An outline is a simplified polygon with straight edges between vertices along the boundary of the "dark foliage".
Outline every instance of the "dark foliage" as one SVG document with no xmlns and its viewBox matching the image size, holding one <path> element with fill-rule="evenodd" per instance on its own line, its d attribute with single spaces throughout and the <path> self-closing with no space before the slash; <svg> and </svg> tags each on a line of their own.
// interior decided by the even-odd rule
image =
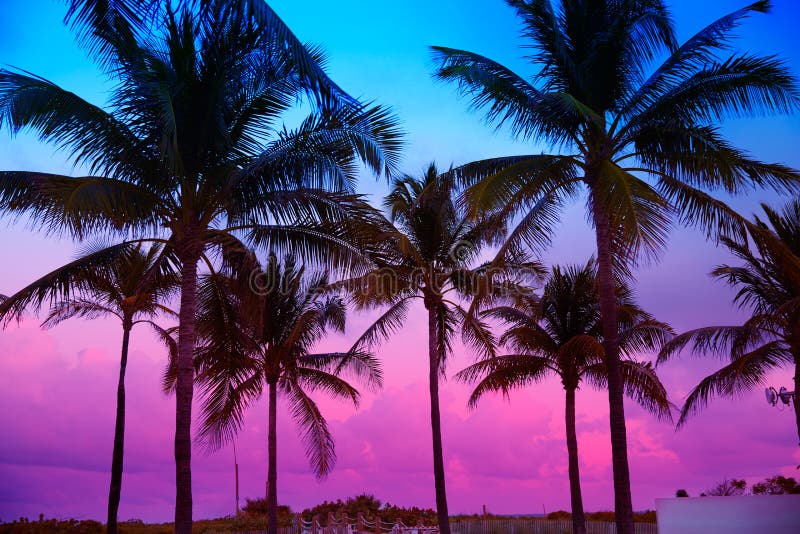
<svg viewBox="0 0 800 534">
<path fill-rule="evenodd" d="M 340 499 L 331 502 L 327 501 L 312 508 L 304 510 L 302 514 L 304 519 L 308 520 L 317 515 L 322 525 L 327 524 L 328 513 L 333 513 L 338 520 L 344 512 L 349 518 L 357 518 L 358 514 L 362 513 L 366 519 L 371 521 L 378 517 L 385 522 L 392 522 L 400 521 L 407 525 L 415 525 L 421 520 L 424 525 L 435 525 L 437 521 L 436 512 L 431 509 L 414 507 L 406 508 L 387 503 L 383 503 L 372 495 L 363 494 L 348 498 L 344 502 Z"/>
<path fill-rule="evenodd" d="M 769 495 L 792 494 L 800 494 L 800 486 L 794 477 L 776 476 L 770 477 L 761 482 L 757 483 L 752 486 L 752 493 L 755 495 Z"/>
</svg>

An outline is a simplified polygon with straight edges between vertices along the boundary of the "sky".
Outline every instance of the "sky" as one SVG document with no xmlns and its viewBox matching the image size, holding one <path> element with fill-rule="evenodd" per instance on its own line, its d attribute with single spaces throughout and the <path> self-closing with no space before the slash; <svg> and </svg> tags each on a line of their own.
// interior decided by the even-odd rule
<svg viewBox="0 0 800 534">
<path fill-rule="evenodd" d="M 530 74 L 513 12 L 500 0 L 310 1 L 274 0 L 270 4 L 302 40 L 323 45 L 329 56 L 329 74 L 351 94 L 391 106 L 401 119 L 409 139 L 402 169 L 415 174 L 434 159 L 441 167 L 487 157 L 547 150 L 545 146 L 521 143 L 485 124 L 451 88 L 434 81 L 427 45 L 443 45 L 480 52 L 524 74 Z M 43 332 L 33 316 L 0 332 L 0 521 L 26 516 L 105 518 L 121 328 L 111 320 L 73 321 Z M 319 399 L 337 442 L 338 463 L 326 481 L 314 480 L 284 403 L 278 407 L 279 501 L 299 511 L 318 502 L 366 493 L 399 505 L 434 506 L 428 403 L 425 322 L 419 309 L 412 311 L 402 331 L 379 349 L 386 379 L 383 391 L 366 395 L 358 408 Z M 564 394 L 556 380 L 501 398 L 488 398 L 475 410 L 467 410 L 468 387 L 449 380 L 441 386 L 445 459 L 450 512 L 477 513 L 484 504 L 493 513 L 538 513 L 569 508 L 564 421 Z M 683 487 L 693 496 L 729 476 L 755 481 L 774 474 L 795 475 L 800 456 L 791 413 L 768 406 L 760 389 L 737 399 L 717 401 L 678 432 L 629 403 L 626 407 L 634 508 L 642 510 Z M 134 331 L 128 368 L 126 450 L 120 519 L 170 520 L 174 499 L 173 433 L 174 399 L 161 393 L 159 385 L 166 354 L 146 330 Z M 732 258 L 692 230 L 675 228 L 662 258 L 637 270 L 636 294 L 645 308 L 680 331 L 711 324 L 734 324 L 745 315 L 731 306 L 732 291 L 707 276 L 713 267 Z M 54 0 L 13 0 L 4 4 L 0 21 L 0 64 L 22 68 L 47 78 L 101 105 L 109 87 L 63 26 L 64 4 Z M 593 511 L 613 509 L 607 395 L 584 386 L 577 395 L 577 427 L 585 509 Z M 74 257 L 80 244 L 39 233 L 23 220 L 0 222 L 0 294 L 9 294 Z M 761 159 L 800 167 L 800 116 L 728 121 L 722 126 L 729 138 Z M 735 46 L 745 51 L 780 54 L 800 74 L 800 48 L 795 25 L 800 8 L 793 0 L 777 0 L 772 14 L 748 19 Z M 196 450 L 193 459 L 195 518 L 226 516 L 234 511 L 233 449 L 228 447 L 212 455 Z M 266 402 L 258 402 L 249 412 L 237 445 L 242 498 L 263 496 L 266 477 Z M 76 173 L 64 156 L 26 132 L 14 137 L 0 131 L 0 169 Z M 581 202 L 567 208 L 552 247 L 541 257 L 546 264 L 584 262 L 595 250 Z M 681 40 L 744 2 L 675 0 L 670 3 Z M 719 361 L 685 356 L 661 368 L 660 376 L 677 404 Z M 348 317 L 347 333 L 325 339 L 323 348 L 342 350 L 371 322 L 369 313 Z M 731 200 L 742 213 L 756 213 L 760 202 L 781 203 L 777 195 L 758 191 Z M 359 189 L 378 200 L 386 190 L 385 183 L 364 176 Z M 447 364 L 449 375 L 469 364 L 473 357 L 460 347 Z M 769 375 L 764 385 L 792 387 L 789 369 Z"/>
</svg>

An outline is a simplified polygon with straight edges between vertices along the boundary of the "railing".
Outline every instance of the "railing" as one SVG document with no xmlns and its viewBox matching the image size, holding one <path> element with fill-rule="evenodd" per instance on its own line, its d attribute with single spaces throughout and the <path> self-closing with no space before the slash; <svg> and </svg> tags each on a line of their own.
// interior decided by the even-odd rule
<svg viewBox="0 0 800 534">
<path fill-rule="evenodd" d="M 370 520 L 360 513 L 354 521 L 343 513 L 338 520 L 331 512 L 324 527 L 317 516 L 313 517 L 310 521 L 306 521 L 298 514 L 296 521 L 298 534 L 438 534 L 438 527 L 424 526 L 421 523 L 415 526 L 409 526 L 400 521 L 390 522 L 384 521 L 377 517 Z"/>
<path fill-rule="evenodd" d="M 508 518 L 506 519 L 483 519 L 451 520 L 451 529 L 454 534 L 572 534 L 572 520 L 551 520 L 536 518 Z M 614 522 L 592 521 L 586 521 L 586 534 L 616 534 L 616 526 Z M 635 534 L 657 534 L 657 525 L 653 523 L 635 523 Z"/>
<path fill-rule="evenodd" d="M 387 522 L 376 518 L 369 520 L 360 515 L 355 521 L 344 515 L 337 520 L 331 513 L 324 526 L 317 516 L 308 522 L 298 515 L 294 526 L 279 528 L 279 534 L 438 534 L 438 527 L 417 525 L 413 526 L 404 525 L 401 521 Z M 572 524 L 570 520 L 550 520 L 539 518 L 509 518 L 505 519 L 481 519 L 451 520 L 451 529 L 453 534 L 572 534 Z M 586 534 L 616 534 L 616 525 L 612 522 L 586 521 Z M 657 525 L 653 523 L 635 523 L 635 534 L 657 534 Z M 265 534 L 266 530 L 249 530 L 230 534 Z"/>
</svg>

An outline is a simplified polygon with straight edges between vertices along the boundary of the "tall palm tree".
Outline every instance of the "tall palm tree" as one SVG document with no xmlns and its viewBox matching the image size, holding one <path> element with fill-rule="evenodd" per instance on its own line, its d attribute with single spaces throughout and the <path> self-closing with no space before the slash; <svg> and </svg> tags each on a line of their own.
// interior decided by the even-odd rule
<svg viewBox="0 0 800 534">
<path fill-rule="evenodd" d="M 390 215 L 390 220 L 373 217 L 370 228 L 360 239 L 372 240 L 374 268 L 366 274 L 337 283 L 339 287 L 346 288 L 357 308 L 389 307 L 355 344 L 354 348 L 370 347 L 400 328 L 413 300 L 421 300 L 428 314 L 428 340 L 429 382 L 434 473 L 438 521 L 441 534 L 450 534 L 446 494 L 439 398 L 439 384 L 455 336 L 461 331 L 463 341 L 480 355 L 487 357 L 494 354 L 494 338 L 485 324 L 460 304 L 464 297 L 486 297 L 488 289 L 501 286 L 528 272 L 538 274 L 539 265 L 525 260 L 525 255 L 512 247 L 502 247 L 494 260 L 475 269 L 471 267 L 485 245 L 496 242 L 502 235 L 502 226 L 493 218 L 474 220 L 468 218 L 457 198 L 458 192 L 453 181 L 445 178 L 432 163 L 421 177 L 404 176 L 395 179 L 383 205 Z"/>
<path fill-rule="evenodd" d="M 750 233 L 752 241 L 739 242 L 724 238 L 723 243 L 742 263 L 737 266 L 723 265 L 712 271 L 712 275 L 738 290 L 733 301 L 753 314 L 743 325 L 703 327 L 686 332 L 676 337 L 664 347 L 659 357 L 659 364 L 665 362 L 687 347 L 695 354 L 709 354 L 728 359 L 730 363 L 703 379 L 689 394 L 682 409 L 678 425 L 683 425 L 688 417 L 702 409 L 714 396 L 734 396 L 762 384 L 766 374 L 771 370 L 793 365 L 795 388 L 794 406 L 798 436 L 800 438 L 800 408 L 797 391 L 800 384 L 800 201 L 792 200 L 780 212 L 762 204 L 767 220 L 756 217 Z"/>
<path fill-rule="evenodd" d="M 758 186 L 795 191 L 800 175 L 786 166 L 760 162 L 724 139 L 716 124 L 724 118 L 792 112 L 798 108 L 798 87 L 786 64 L 777 57 L 730 52 L 731 33 L 749 14 L 769 11 L 770 2 L 761 0 L 719 19 L 678 47 L 670 14 L 662 0 L 578 0 L 553 4 L 548 0 L 506 0 L 522 20 L 528 58 L 538 72 L 528 79 L 480 54 L 446 47 L 433 47 L 438 79 L 456 83 L 461 93 L 471 98 L 474 108 L 486 110 L 486 121 L 510 128 L 515 138 L 528 142 L 543 141 L 559 149 L 554 153 L 502 157 L 475 162 L 456 169 L 455 175 L 473 185 L 469 195 L 475 209 L 524 214 L 510 239 L 524 240 L 532 228 L 543 231 L 565 202 L 586 191 L 588 216 L 596 235 L 599 293 L 605 351 L 608 356 L 610 421 L 617 526 L 619 534 L 633 534 L 633 521 L 615 301 L 615 276 L 631 267 L 637 259 L 648 259 L 663 248 L 671 220 L 702 227 L 708 234 L 742 232 L 742 224 L 735 212 L 712 194 L 720 190 L 733 194 Z M 667 54 L 661 65 L 651 65 L 654 59 Z"/>
<path fill-rule="evenodd" d="M 29 214 L 35 225 L 81 238 L 97 232 L 167 244 L 175 254 L 181 277 L 177 364 L 175 458 L 176 462 L 176 533 L 189 534 L 191 527 L 191 408 L 198 264 L 209 252 L 226 250 L 228 237 L 235 233 L 252 244 L 280 250 L 292 246 L 311 259 L 343 266 L 350 264 L 356 252 L 337 237 L 337 225 L 364 207 L 363 200 L 350 194 L 361 160 L 375 173 L 388 172 L 396 165 L 401 140 L 394 118 L 379 106 L 364 107 L 347 95 L 324 74 L 320 51 L 305 47 L 262 0 L 186 0 L 176 14 L 169 0 L 136 1 L 72 0 L 68 18 L 88 52 L 115 84 L 107 109 L 98 107 L 49 81 L 21 71 L 0 70 L 0 125 L 15 131 L 27 128 L 67 151 L 74 163 L 87 170 L 90 176 L 74 177 L 24 171 L 0 173 L 0 212 Z M 279 126 L 281 114 L 299 100 L 308 98 L 313 112 L 294 129 Z"/>
<path fill-rule="evenodd" d="M 288 256 L 282 266 L 275 255 L 270 255 L 263 269 L 231 275 L 215 273 L 201 278 L 196 326 L 199 338 L 196 359 L 199 385 L 203 392 L 201 437 L 214 449 L 233 439 L 242 426 L 246 410 L 268 391 L 268 534 L 277 534 L 277 397 L 279 392 L 288 399 L 292 416 L 297 424 L 311 465 L 317 477 L 324 478 L 331 471 L 336 459 L 333 439 L 323 416 L 309 393 L 319 390 L 358 405 L 360 394 L 342 375 L 361 379 L 370 388 L 379 388 L 382 378 L 377 359 L 370 353 L 358 350 L 339 353 L 313 353 L 314 347 L 329 331 L 345 332 L 346 303 L 339 297 L 324 294 L 327 281 L 325 274 L 310 276 Z M 166 386 L 172 388 L 175 373 L 169 373 Z M 252 255 L 250 265 L 259 266 Z"/>
<path fill-rule="evenodd" d="M 153 320 L 159 315 L 175 316 L 174 312 L 163 304 L 176 289 L 179 282 L 173 274 L 161 272 L 159 264 L 164 247 L 152 247 L 146 250 L 140 245 L 125 245 L 114 249 L 111 255 L 107 248 L 85 254 L 78 259 L 42 277 L 0 303 L 0 318 L 6 322 L 14 318 L 19 319 L 27 308 L 37 312 L 49 302 L 51 311 L 42 325 L 49 328 L 73 317 L 89 319 L 112 316 L 120 320 L 123 332 L 118 383 L 114 439 L 107 517 L 107 532 L 116 534 L 117 530 L 117 518 L 122 484 L 126 404 L 125 379 L 131 330 L 138 324 L 148 324 L 160 338 L 171 344 L 170 334 Z"/>
<path fill-rule="evenodd" d="M 509 327 L 498 340 L 512 350 L 512 354 L 488 358 L 471 365 L 456 375 L 459 380 L 477 384 L 468 402 L 473 409 L 484 395 L 491 392 L 501 392 L 507 395 L 511 389 L 521 388 L 553 376 L 560 378 L 566 394 L 565 418 L 573 528 L 575 534 L 586 534 L 586 528 L 580 483 L 575 415 L 575 394 L 583 381 L 601 389 L 607 387 L 608 377 L 604 354 L 594 259 L 583 266 L 553 267 L 540 298 L 530 295 L 516 296 L 507 303 L 484 311 L 484 316 L 505 322 Z M 617 301 L 621 351 L 624 355 L 620 362 L 625 393 L 660 418 L 671 420 L 671 406 L 665 389 L 656 375 L 651 364 L 638 361 L 632 357 L 642 351 L 660 347 L 672 334 L 669 325 L 657 321 L 637 305 L 627 287 L 623 285 L 617 288 Z"/>
</svg>

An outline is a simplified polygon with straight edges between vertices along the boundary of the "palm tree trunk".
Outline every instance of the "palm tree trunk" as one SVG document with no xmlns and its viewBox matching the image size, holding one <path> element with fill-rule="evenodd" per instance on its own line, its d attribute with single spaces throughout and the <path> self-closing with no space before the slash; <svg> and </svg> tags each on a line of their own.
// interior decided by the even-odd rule
<svg viewBox="0 0 800 534">
<path fill-rule="evenodd" d="M 449 518 L 447 505 L 443 456 L 443 449 L 441 431 L 439 397 L 440 353 L 439 355 L 437 306 L 433 305 L 427 306 L 429 317 L 429 376 L 431 411 L 431 420 L 433 447 L 434 473 L 437 511 L 439 530 L 440 534 L 450 534 Z"/>
<path fill-rule="evenodd" d="M 612 258 L 612 230 L 603 206 L 596 206 L 597 199 L 593 197 L 592 202 L 593 217 L 595 225 L 598 256 L 598 294 L 602 326 L 603 342 L 606 358 L 608 377 L 609 411 L 613 474 L 615 497 L 615 518 L 618 534 L 634 534 L 634 526 L 627 447 L 626 427 L 624 409 L 623 383 L 620 365 L 616 295 Z"/>
<path fill-rule="evenodd" d="M 277 503 L 277 441 L 276 437 L 277 429 L 277 386 L 275 382 L 269 382 L 269 389 L 268 454 L 268 483 L 267 506 L 267 534 L 277 534 L 278 530 Z"/>
<path fill-rule="evenodd" d="M 566 399 L 565 414 L 567 449 L 568 453 L 568 467 L 570 487 L 571 505 L 571 511 L 574 534 L 586 534 L 586 529 L 580 482 L 577 439 L 575 421 L 575 388 L 566 388 Z"/>
<path fill-rule="evenodd" d="M 123 322 L 123 335 L 117 393 L 117 399 L 114 442 L 112 456 L 111 479 L 109 493 L 107 521 L 107 534 L 117 534 L 118 530 L 117 521 L 118 511 L 121 493 L 121 486 L 123 470 L 125 417 L 126 408 L 125 403 L 125 387 L 124 383 L 127 363 L 130 333 L 132 326 L 131 317 L 124 317 Z"/>
<path fill-rule="evenodd" d="M 799 445 L 800 443 L 800 354 L 795 354 L 795 364 L 794 387 L 794 392 L 793 403 L 795 414 Z"/>
<path fill-rule="evenodd" d="M 193 354 L 196 338 L 195 327 L 197 277 L 197 266 L 200 254 L 200 245 L 186 245 L 179 255 L 181 262 L 181 299 L 179 315 L 179 333 L 177 353 L 176 398 L 176 428 L 174 449 L 176 468 L 175 534 L 191 534 L 192 528 L 191 440 L 191 427 L 194 371 Z"/>
</svg>

